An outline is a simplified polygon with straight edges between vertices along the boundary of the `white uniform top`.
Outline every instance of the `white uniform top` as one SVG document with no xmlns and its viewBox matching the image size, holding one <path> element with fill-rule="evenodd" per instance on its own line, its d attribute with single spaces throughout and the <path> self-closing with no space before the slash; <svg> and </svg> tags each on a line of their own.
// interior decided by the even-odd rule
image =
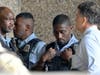
<svg viewBox="0 0 100 75">
<path fill-rule="evenodd" d="M 72 68 L 78 68 L 78 70 L 83 71 L 87 71 L 92 74 L 94 73 L 96 75 L 100 75 L 100 31 L 98 30 L 96 25 L 92 25 L 94 26 L 89 27 L 84 33 L 83 37 L 80 43 L 78 50 L 76 50 L 76 54 L 72 57 Z"/>
</svg>

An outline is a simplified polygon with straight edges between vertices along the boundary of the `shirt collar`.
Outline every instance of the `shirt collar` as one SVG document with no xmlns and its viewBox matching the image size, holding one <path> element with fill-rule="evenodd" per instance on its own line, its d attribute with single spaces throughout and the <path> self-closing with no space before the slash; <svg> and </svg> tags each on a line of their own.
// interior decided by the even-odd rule
<svg viewBox="0 0 100 75">
<path fill-rule="evenodd" d="M 37 38 L 35 34 L 33 32 L 31 35 L 27 37 L 24 41 L 26 43 L 33 39 Z"/>
<path fill-rule="evenodd" d="M 1 33 L 0 36 L 0 37 L 4 44 L 8 46 L 9 48 L 9 43 L 11 39 L 7 36 L 7 33 L 5 38 Z"/>
<path fill-rule="evenodd" d="M 64 48 L 69 48 L 73 43 L 77 43 L 78 41 L 73 34 L 72 36 L 67 44 L 60 49 L 60 51 L 64 51 L 66 49 Z M 59 51 L 59 47 L 56 41 L 57 50 L 58 49 Z"/>
<path fill-rule="evenodd" d="M 5 42 L 10 42 L 11 39 L 7 37 L 7 34 L 5 38 L 2 34 L 0 34 L 0 38 Z"/>
<path fill-rule="evenodd" d="M 83 36 L 89 33 L 93 30 L 97 30 L 97 25 L 93 25 L 91 26 L 85 30 L 85 33 L 84 31 Z"/>
<path fill-rule="evenodd" d="M 21 47 L 27 43 L 31 40 L 37 38 L 37 37 L 33 32 L 32 34 L 25 39 L 26 40 L 20 41 L 18 42 L 20 42 L 19 47 Z"/>
<path fill-rule="evenodd" d="M 2 37 L 4 36 L 0 34 L 0 38 L 4 41 L 6 41 L 6 38 Z"/>
</svg>

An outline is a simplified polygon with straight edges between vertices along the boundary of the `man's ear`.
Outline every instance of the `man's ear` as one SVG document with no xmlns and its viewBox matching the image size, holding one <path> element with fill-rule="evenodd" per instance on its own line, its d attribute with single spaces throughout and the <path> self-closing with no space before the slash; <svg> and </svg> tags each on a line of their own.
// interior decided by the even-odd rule
<svg viewBox="0 0 100 75">
<path fill-rule="evenodd" d="M 86 25 L 87 21 L 87 18 L 85 17 L 83 17 L 83 25 Z"/>
</svg>

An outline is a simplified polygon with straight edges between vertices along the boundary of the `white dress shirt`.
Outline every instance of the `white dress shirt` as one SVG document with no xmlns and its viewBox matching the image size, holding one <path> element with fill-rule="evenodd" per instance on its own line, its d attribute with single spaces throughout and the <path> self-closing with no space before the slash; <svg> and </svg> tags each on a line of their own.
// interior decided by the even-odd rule
<svg viewBox="0 0 100 75">
<path fill-rule="evenodd" d="M 100 31 L 98 30 L 96 25 L 93 25 L 87 29 L 86 30 L 84 33 L 83 38 L 81 40 L 78 50 L 76 50 L 76 54 L 74 56 L 73 54 L 72 61 L 72 68 L 76 68 L 81 71 L 88 71 L 89 73 L 99 75 L 100 73 Z"/>
</svg>

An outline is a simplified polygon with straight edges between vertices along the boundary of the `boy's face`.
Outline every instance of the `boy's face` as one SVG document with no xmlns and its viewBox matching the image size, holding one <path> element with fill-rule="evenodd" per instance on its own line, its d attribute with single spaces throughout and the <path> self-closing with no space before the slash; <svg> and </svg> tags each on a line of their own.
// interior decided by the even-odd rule
<svg viewBox="0 0 100 75">
<path fill-rule="evenodd" d="M 5 9 L 1 12 L 0 19 L 0 23 L 1 33 L 7 33 L 13 30 L 14 26 L 14 15 L 11 10 L 6 8 L 7 9 Z"/>
<path fill-rule="evenodd" d="M 71 26 L 68 26 L 64 24 L 58 24 L 60 25 L 55 25 L 53 28 L 53 32 L 55 37 L 57 41 L 58 42 L 62 44 L 64 44 L 69 41 L 69 40 L 71 36 L 71 30 L 72 30 Z"/>
<path fill-rule="evenodd" d="M 26 27 L 25 26 L 25 20 L 21 17 L 17 19 L 16 19 L 14 31 L 14 36 L 21 39 L 25 36 L 26 32 L 25 31 Z"/>
</svg>

